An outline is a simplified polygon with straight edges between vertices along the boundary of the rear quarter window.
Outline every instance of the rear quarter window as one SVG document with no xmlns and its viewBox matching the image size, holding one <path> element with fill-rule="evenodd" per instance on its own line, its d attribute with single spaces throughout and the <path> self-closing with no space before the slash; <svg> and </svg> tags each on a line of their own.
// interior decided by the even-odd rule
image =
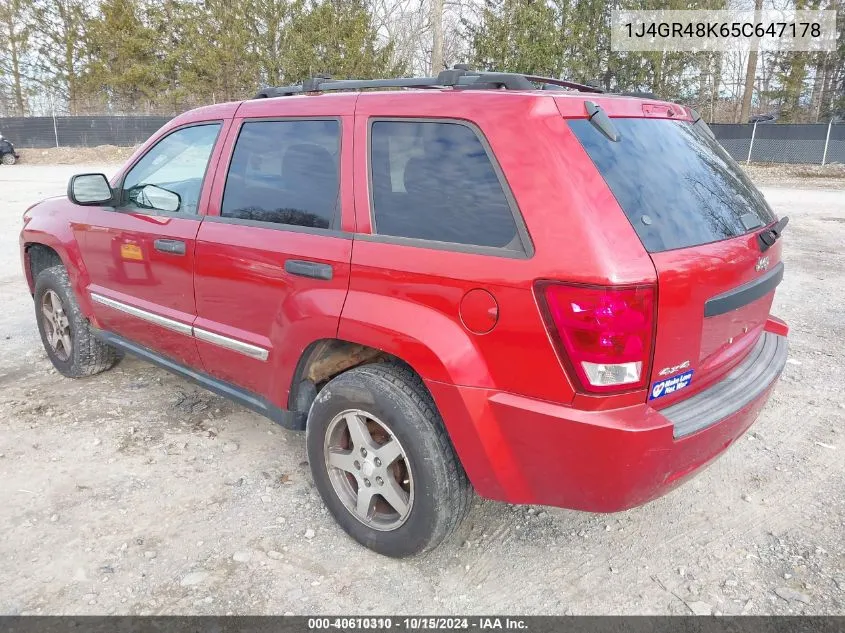
<svg viewBox="0 0 845 633">
<path fill-rule="evenodd" d="M 524 250 L 514 213 L 503 183 L 483 143 L 473 128 L 460 122 L 399 120 L 374 120 L 371 125 L 370 137 L 372 200 L 375 234 L 441 242 L 476 247 L 485 247 L 516 251 Z"/>
<path fill-rule="evenodd" d="M 776 218 L 763 197 L 742 170 L 708 133 L 688 122 L 659 119 L 617 118 L 612 120 L 620 135 L 619 141 L 611 141 L 586 119 L 570 120 L 569 125 L 605 180 L 647 250 L 653 252 L 691 247 L 738 236 L 771 223 Z"/>
</svg>

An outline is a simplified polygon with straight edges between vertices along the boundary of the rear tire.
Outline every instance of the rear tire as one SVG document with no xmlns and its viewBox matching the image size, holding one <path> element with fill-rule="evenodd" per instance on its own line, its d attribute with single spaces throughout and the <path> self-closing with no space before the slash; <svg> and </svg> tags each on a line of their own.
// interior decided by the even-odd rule
<svg viewBox="0 0 845 633">
<path fill-rule="evenodd" d="M 455 454 L 441 418 L 430 395 L 417 375 L 407 368 L 387 363 L 379 363 L 354 368 L 332 379 L 320 392 L 310 410 L 306 432 L 306 443 L 312 474 L 317 488 L 331 513 L 346 532 L 361 544 L 381 554 L 393 557 L 407 557 L 432 549 L 445 539 L 466 516 L 474 493 Z"/>
<path fill-rule="evenodd" d="M 17 161 L 15 155 L 11 153 L 7 153 L 0 156 L 0 162 L 4 165 L 14 165 Z"/>
<path fill-rule="evenodd" d="M 54 266 L 41 271 L 36 278 L 34 295 L 37 324 L 43 345 L 54 367 L 66 377 L 77 378 L 94 375 L 111 368 L 120 360 L 121 354 L 114 348 L 95 338 L 87 320 L 83 317 L 70 285 L 66 269 L 62 266 Z"/>
</svg>

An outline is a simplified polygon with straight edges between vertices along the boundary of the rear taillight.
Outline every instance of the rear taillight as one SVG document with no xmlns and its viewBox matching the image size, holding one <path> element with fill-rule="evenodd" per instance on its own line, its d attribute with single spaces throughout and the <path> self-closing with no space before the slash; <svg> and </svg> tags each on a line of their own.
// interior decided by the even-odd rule
<svg viewBox="0 0 845 633">
<path fill-rule="evenodd" d="M 655 319 L 655 290 L 653 286 L 605 287 L 570 285 L 556 282 L 538 282 L 537 291 L 549 329 L 559 346 L 559 353 L 574 372 L 583 391 L 604 393 L 630 390 L 645 387 L 649 376 Z"/>
</svg>

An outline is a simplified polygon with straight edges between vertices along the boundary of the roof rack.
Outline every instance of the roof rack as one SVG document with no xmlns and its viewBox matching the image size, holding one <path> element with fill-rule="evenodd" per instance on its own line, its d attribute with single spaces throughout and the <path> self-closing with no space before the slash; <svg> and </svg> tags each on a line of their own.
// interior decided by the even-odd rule
<svg viewBox="0 0 845 633">
<path fill-rule="evenodd" d="M 487 89 L 530 90 L 537 89 L 537 83 L 545 89 L 558 89 L 562 88 L 584 92 L 600 93 L 604 91 L 600 88 L 560 79 L 515 73 L 471 71 L 460 65 L 454 68 L 440 72 L 437 77 L 410 77 L 386 79 L 360 79 L 338 80 L 325 76 L 317 76 L 290 86 L 264 88 L 252 98 L 268 98 L 320 92 L 388 88 L 436 88 L 449 87 L 461 89 Z"/>
</svg>

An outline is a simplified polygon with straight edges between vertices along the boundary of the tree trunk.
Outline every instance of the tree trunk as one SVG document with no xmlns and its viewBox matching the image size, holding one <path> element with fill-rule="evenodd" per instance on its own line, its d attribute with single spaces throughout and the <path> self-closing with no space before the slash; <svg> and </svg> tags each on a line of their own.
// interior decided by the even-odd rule
<svg viewBox="0 0 845 633">
<path fill-rule="evenodd" d="M 58 2 L 59 14 L 62 20 L 62 24 L 64 44 L 64 72 L 66 76 L 68 101 L 68 110 L 71 115 L 78 115 L 78 99 L 77 80 L 74 56 L 76 38 L 80 36 L 75 32 L 76 24 L 74 24 L 73 12 L 73 8 Z"/>
<path fill-rule="evenodd" d="M 9 43 L 11 59 L 11 66 L 14 97 L 17 116 L 25 116 L 25 107 L 23 95 L 18 45 L 13 26 L 10 22 L 9 27 Z"/>
<path fill-rule="evenodd" d="M 821 52 L 817 54 L 817 61 L 815 67 L 815 75 L 812 89 L 810 107 L 810 119 L 814 122 L 819 122 L 822 95 L 825 82 L 826 59 L 827 55 Z"/>
<path fill-rule="evenodd" d="M 828 60 L 825 66 L 825 76 L 822 87 L 820 96 L 819 113 L 819 117 L 821 121 L 827 120 L 833 113 L 835 94 L 836 74 L 832 55 Z"/>
<path fill-rule="evenodd" d="M 771 98 L 771 85 L 774 69 L 777 63 L 776 57 L 769 55 L 761 58 L 758 63 L 761 67 L 760 78 L 760 82 L 758 90 L 758 96 L 761 112 L 766 113 L 772 111 Z"/>
<path fill-rule="evenodd" d="M 749 52 L 748 62 L 747 67 L 739 123 L 746 123 L 749 119 L 755 79 L 756 75 L 758 56 L 758 49 L 752 48 Z M 760 12 L 763 4 L 763 0 L 755 0 L 755 22 L 760 20 Z M 758 41 L 754 40 L 751 45 L 756 47 Z"/>
<path fill-rule="evenodd" d="M 432 25 L 432 44 L 431 63 L 432 75 L 436 76 L 440 71 L 444 69 L 444 53 L 443 30 L 443 0 L 431 0 L 431 13 L 430 18 Z"/>
<path fill-rule="evenodd" d="M 716 107 L 719 101 L 719 97 L 722 77 L 722 52 L 716 52 L 713 61 L 712 85 L 710 111 L 710 124 L 715 123 L 716 111 Z"/>
<path fill-rule="evenodd" d="M 747 123 L 750 116 L 752 99 L 757 66 L 758 54 L 758 50 L 750 50 L 749 54 L 740 113 L 738 123 Z"/>
<path fill-rule="evenodd" d="M 784 80 L 783 90 L 784 92 L 784 102 L 782 108 L 782 117 L 785 122 L 799 123 L 803 118 L 803 114 L 801 110 L 800 103 L 801 96 L 804 88 L 804 80 L 806 76 L 807 57 L 807 53 L 801 52 L 793 52 L 791 61 L 788 72 Z"/>
</svg>

